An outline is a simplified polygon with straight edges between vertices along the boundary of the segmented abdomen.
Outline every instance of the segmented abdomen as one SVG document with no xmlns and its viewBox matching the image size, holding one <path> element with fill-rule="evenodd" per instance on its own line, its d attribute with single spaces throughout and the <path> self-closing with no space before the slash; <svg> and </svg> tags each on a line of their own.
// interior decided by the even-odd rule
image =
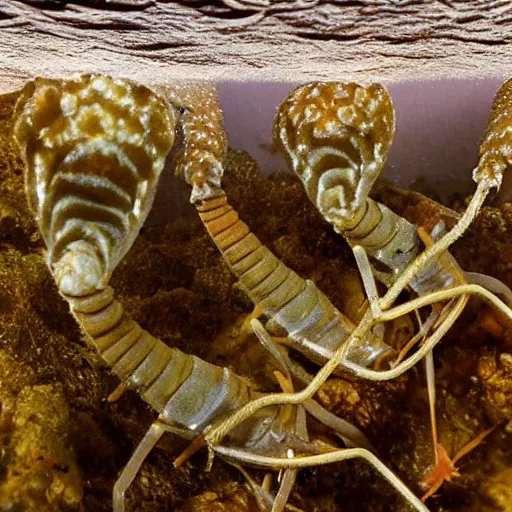
<svg viewBox="0 0 512 512">
<path fill-rule="evenodd" d="M 71 308 L 79 323 L 98 350 L 102 358 L 127 387 L 136 390 L 148 404 L 156 410 L 168 421 L 199 433 L 211 422 L 248 402 L 252 397 L 252 392 L 244 381 L 228 369 L 215 366 L 200 359 L 169 347 L 143 329 L 127 314 L 119 301 L 115 300 L 112 288 L 108 287 L 103 290 L 84 297 L 64 297 L 69 301 Z"/>
<path fill-rule="evenodd" d="M 170 104 L 146 87 L 124 79 L 117 79 L 99 75 L 84 75 L 76 81 L 37 79 L 26 86 L 16 108 L 15 136 L 19 143 L 26 166 L 26 186 L 28 198 L 48 249 L 48 263 L 56 275 L 61 292 L 79 296 L 104 287 L 111 273 L 133 242 L 151 206 L 156 184 L 174 140 L 176 113 Z M 80 275 L 86 268 L 89 276 Z"/>
<path fill-rule="evenodd" d="M 16 134 L 26 165 L 26 191 L 48 249 L 48 263 L 63 295 L 80 325 L 112 370 L 127 386 L 139 392 L 144 400 L 160 413 L 163 420 L 199 434 L 210 423 L 247 403 L 256 396 L 245 381 L 226 368 L 221 368 L 167 346 L 143 329 L 128 315 L 108 284 L 109 276 L 133 242 L 151 206 L 158 179 L 166 157 L 174 141 L 174 132 L 179 110 L 175 104 L 181 98 L 168 95 L 168 101 L 145 87 L 129 81 L 97 75 L 85 75 L 76 81 L 37 80 L 28 84 L 17 106 Z M 281 415 L 279 408 L 270 408 L 234 430 L 233 439 L 249 448 L 253 446 L 263 452 L 275 450 L 277 441 L 293 428 L 293 417 Z M 189 132 L 185 141 L 187 151 L 198 161 L 192 150 L 195 134 Z M 201 138 L 195 143 L 208 147 Z"/>
<path fill-rule="evenodd" d="M 497 187 L 501 184 L 503 173 L 512 161 L 512 79 L 508 79 L 499 89 L 494 98 L 491 112 L 485 134 L 481 143 L 479 151 L 480 160 L 478 165 L 474 172 L 474 176 L 477 181 L 481 180 L 484 176 L 488 179 L 494 182 Z"/>
<path fill-rule="evenodd" d="M 278 327 L 284 328 L 299 350 L 307 354 L 311 359 L 321 362 L 332 357 L 334 351 L 343 344 L 354 329 L 354 325 L 336 309 L 312 281 L 302 279 L 271 253 L 239 218 L 237 213 L 227 202 L 227 197 L 223 196 L 202 202 L 196 206 L 202 221 L 242 286 L 252 300 L 264 313 L 270 319 L 266 326 L 271 330 Z M 370 337 L 364 340 L 349 353 L 348 357 L 359 364 L 368 365 L 391 348 L 379 339 Z"/>
</svg>

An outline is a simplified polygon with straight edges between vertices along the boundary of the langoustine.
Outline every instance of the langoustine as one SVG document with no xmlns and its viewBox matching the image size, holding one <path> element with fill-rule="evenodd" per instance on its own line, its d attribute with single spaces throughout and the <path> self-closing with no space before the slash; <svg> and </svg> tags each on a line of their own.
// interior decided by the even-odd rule
<svg viewBox="0 0 512 512">
<path fill-rule="evenodd" d="M 471 294 L 480 296 L 497 308 L 509 322 L 512 318 L 512 310 L 493 293 L 476 284 L 467 284 L 461 271 L 445 251 L 467 228 L 475 217 L 489 191 L 500 184 L 504 166 L 490 169 L 484 157 L 473 175 L 478 185 L 470 204 L 453 229 L 437 240 L 427 240 L 428 247 L 422 251 L 416 227 L 366 196 L 384 163 L 394 133 L 394 119 L 391 102 L 384 87 L 374 84 L 367 87 L 350 84 L 315 83 L 297 88 L 279 109 L 274 130 L 275 137 L 304 183 L 309 196 L 327 220 L 353 242 L 355 255 L 360 268 L 370 304 L 369 310 L 347 341 L 348 348 L 338 350 L 334 356 L 318 373 L 310 384 L 299 393 L 267 397 L 250 404 L 208 433 L 207 439 L 213 446 L 240 421 L 262 407 L 279 403 L 298 403 L 312 396 L 340 362 L 363 378 L 380 381 L 395 378 L 425 357 L 431 361 L 431 352 L 456 319 Z M 441 307 L 434 307 L 418 334 L 423 343 L 415 353 L 389 370 L 377 371 L 361 367 L 346 358 L 351 343 L 356 343 L 376 324 L 439 302 Z M 399 294 L 408 285 L 420 296 L 400 306 L 392 307 Z M 390 288 L 384 297 L 378 298 L 375 277 L 383 281 Z M 504 295 L 507 301 L 511 291 L 493 285 L 492 290 Z M 501 162 L 507 145 L 501 144 L 499 158 Z M 370 263 L 366 249 L 372 258 Z"/>
<path fill-rule="evenodd" d="M 444 226 L 437 225 L 429 236 L 424 229 L 412 224 L 385 206 L 367 196 L 383 167 L 392 142 L 395 128 L 393 106 L 387 90 L 380 84 L 360 85 L 352 83 L 313 83 L 296 88 L 279 107 L 274 126 L 274 139 L 286 155 L 291 167 L 300 178 L 310 198 L 322 215 L 352 246 L 371 305 L 369 312 L 377 319 L 380 313 L 375 278 L 389 287 L 395 283 L 422 251 L 423 245 L 432 246 L 443 234 Z M 418 272 L 403 283 L 418 296 L 460 285 L 467 285 L 466 277 L 452 256 L 447 252 L 418 268 Z M 405 348 L 404 353 L 420 340 L 424 344 L 432 331 L 441 339 L 461 313 L 470 297 L 464 294 L 444 304 L 434 303 L 425 321 L 415 309 L 420 329 Z M 445 454 L 443 447 L 438 443 L 435 416 L 435 388 L 434 365 L 432 351 L 425 353 L 436 467 Z M 494 152 L 490 163 L 489 141 L 496 138 L 495 121 L 491 121 L 488 132 L 481 149 L 484 155 L 480 164 L 490 168 L 497 165 Z M 493 291 L 504 291 L 506 300 L 512 295 L 504 285 L 494 286 L 490 278 L 484 276 L 480 280 L 491 284 Z M 367 374 L 362 368 L 358 374 L 379 380 L 384 376 L 377 373 Z M 423 498 L 430 496 L 437 489 L 433 488 Z"/>
<path fill-rule="evenodd" d="M 205 105 L 201 111 L 197 104 L 191 113 L 184 116 L 183 129 L 188 145 L 176 170 L 192 188 L 190 200 L 195 206 L 204 225 L 240 284 L 256 307 L 259 315 L 267 318 L 264 328 L 271 333 L 285 329 L 288 346 L 303 353 L 312 360 L 321 363 L 331 358 L 336 350 L 345 343 L 355 326 L 343 313 L 339 311 L 311 280 L 304 279 L 281 262 L 251 231 L 248 225 L 240 219 L 237 213 L 229 203 L 221 185 L 223 170 L 222 162 L 226 149 L 225 137 L 219 137 L 220 114 L 211 115 L 211 105 Z M 362 366 L 370 366 L 380 359 L 388 359 L 394 350 L 377 336 L 369 333 L 351 348 L 347 358 Z"/>
</svg>

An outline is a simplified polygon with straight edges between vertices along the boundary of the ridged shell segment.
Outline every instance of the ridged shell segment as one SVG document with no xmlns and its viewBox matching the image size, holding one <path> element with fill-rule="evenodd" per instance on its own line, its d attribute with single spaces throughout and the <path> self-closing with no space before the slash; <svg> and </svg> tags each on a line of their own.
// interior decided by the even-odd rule
<svg viewBox="0 0 512 512">
<path fill-rule="evenodd" d="M 498 187 L 501 185 L 503 173 L 512 161 L 512 79 L 508 79 L 500 88 L 494 98 L 491 112 L 485 134 L 481 143 L 479 151 L 480 160 L 478 165 L 474 172 L 474 179 L 478 182 L 485 178 L 490 181 L 493 185 Z"/>
<path fill-rule="evenodd" d="M 123 79 L 87 74 L 75 80 L 37 79 L 27 84 L 17 104 L 14 134 L 19 144 L 26 167 L 26 185 L 27 195 L 48 249 L 48 262 L 56 275 L 61 291 L 76 292 L 98 289 L 104 286 L 113 270 L 130 247 L 150 209 L 158 179 L 174 140 L 177 113 L 168 102 L 145 86 Z M 66 274 L 69 281 L 62 280 Z"/>
<path fill-rule="evenodd" d="M 287 157 L 291 166 L 303 182 L 309 197 L 328 221 L 346 225 L 347 229 L 356 224 L 361 215 L 359 211 L 364 205 L 369 192 L 383 166 L 394 136 L 395 122 L 393 105 L 386 88 L 379 84 L 372 84 L 364 86 L 353 83 L 330 82 L 326 83 L 314 82 L 295 89 L 279 107 L 274 124 L 274 140 Z"/>
</svg>

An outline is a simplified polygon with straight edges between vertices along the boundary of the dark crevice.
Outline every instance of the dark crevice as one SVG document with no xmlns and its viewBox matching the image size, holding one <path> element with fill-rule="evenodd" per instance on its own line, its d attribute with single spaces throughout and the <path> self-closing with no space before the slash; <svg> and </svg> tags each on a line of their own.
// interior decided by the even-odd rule
<svg viewBox="0 0 512 512">
<path fill-rule="evenodd" d="M 503 39 L 497 40 L 487 39 L 475 37 L 457 35 L 455 34 L 442 34 L 438 35 L 434 33 L 431 37 L 433 39 L 444 39 L 470 43 L 474 43 L 489 46 L 501 46 L 509 44 L 509 41 Z"/>
<path fill-rule="evenodd" d="M 416 54 L 417 55 L 412 54 L 396 53 L 398 54 L 390 53 L 379 52 L 379 54 L 383 56 L 384 58 L 389 57 L 395 57 L 410 60 L 419 60 L 423 61 L 430 60 L 438 60 L 440 56 L 436 55 Z"/>
<path fill-rule="evenodd" d="M 355 0 L 349 1 L 350 0 L 345 1 L 341 0 L 342 1 L 329 1 L 323 0 L 319 2 L 321 3 L 319 4 L 330 4 L 342 7 L 364 7 L 368 5 L 368 2 L 359 0 L 359 1 Z"/>
<path fill-rule="evenodd" d="M 111 21 L 107 23 L 95 23 L 88 21 L 78 20 L 76 19 L 71 21 L 65 20 L 55 20 L 62 23 L 66 23 L 67 25 L 77 29 L 103 31 L 137 31 L 139 32 L 151 30 L 151 28 L 143 24 L 125 21 Z"/>
<path fill-rule="evenodd" d="M 292 32 L 291 35 L 295 35 L 305 39 L 323 41 L 348 41 L 361 39 L 360 35 L 349 34 L 331 33 L 322 33 L 304 32 L 298 31 L 296 32 Z"/>
<path fill-rule="evenodd" d="M 222 7 L 218 8 L 210 5 L 200 8 L 194 6 L 197 11 L 204 15 L 224 20 L 231 20 L 244 19 L 249 17 L 261 11 L 258 9 L 237 10 L 230 8 L 226 7 Z"/>
<path fill-rule="evenodd" d="M 76 41 L 80 38 L 76 36 L 69 33 L 69 31 L 59 30 L 56 28 L 49 28 L 47 29 L 39 26 L 36 28 L 32 28 L 32 31 L 37 34 L 44 34 L 52 36 L 57 38 L 72 41 Z"/>
<path fill-rule="evenodd" d="M 454 40 L 464 42 L 469 42 L 491 46 L 505 45 L 509 43 L 504 40 L 496 40 L 465 36 L 461 36 L 456 34 L 440 34 L 433 31 L 428 33 L 423 33 L 411 35 L 396 35 L 390 36 L 385 34 L 372 36 L 371 40 L 386 42 L 392 45 L 399 45 L 416 42 L 421 40 L 436 39 L 441 39 Z M 368 38 L 368 36 L 363 34 L 318 33 L 300 31 L 296 31 L 291 33 L 304 39 L 324 41 L 348 41 Z M 423 56 L 420 58 L 427 58 Z"/>
<path fill-rule="evenodd" d="M 480 39 L 476 37 L 467 37 L 454 34 L 439 34 L 433 31 L 425 34 L 418 34 L 410 36 L 405 35 L 401 36 L 388 36 L 384 35 L 378 36 L 373 36 L 372 39 L 379 41 L 387 42 L 391 45 L 401 45 L 407 43 L 415 42 L 423 40 L 434 39 L 440 40 L 442 39 L 472 43 L 481 44 L 488 46 L 506 45 L 508 42 L 504 40 L 500 40 Z"/>
<path fill-rule="evenodd" d="M 186 48 L 197 47 L 198 45 L 194 43 L 190 42 L 179 43 L 177 42 L 154 42 L 156 43 L 139 44 L 131 45 L 126 47 L 127 50 L 133 50 L 151 52 L 156 52 L 172 48 Z"/>
<path fill-rule="evenodd" d="M 413 43 L 422 40 L 427 40 L 431 37 L 430 34 L 417 34 L 413 35 L 391 36 L 381 35 L 372 37 L 373 40 L 390 43 L 388 44 L 392 45 L 400 45 L 408 43 Z"/>
<path fill-rule="evenodd" d="M 181 4 L 198 12 L 199 13 L 209 17 L 228 20 L 244 19 L 261 11 L 260 7 L 247 5 L 245 9 L 237 9 L 233 7 L 226 6 L 222 0 L 215 0 L 211 1 L 203 0 L 181 0 Z"/>
<path fill-rule="evenodd" d="M 502 16 L 501 18 L 494 20 L 494 23 L 497 25 L 501 25 L 505 24 L 507 25 L 511 23 L 512 21 L 512 17 L 510 16 Z"/>
<path fill-rule="evenodd" d="M 198 0 L 181 0 L 181 3 L 185 6 L 190 7 L 196 9 L 201 9 L 207 7 L 217 8 L 221 8 L 225 7 L 221 1 Z"/>
<path fill-rule="evenodd" d="M 22 3 L 34 6 L 42 9 L 59 10 L 64 10 L 67 5 L 80 5 L 91 8 L 115 11 L 138 11 L 143 10 L 151 6 L 155 5 L 155 0 L 17 0 Z"/>
<path fill-rule="evenodd" d="M 468 15 L 455 18 L 456 23 L 460 24 L 464 24 L 477 21 L 484 20 L 485 20 L 485 16 L 481 14 L 476 13 Z"/>
<path fill-rule="evenodd" d="M 47 17 L 61 25 L 65 25 L 73 28 L 85 30 L 95 30 L 99 31 L 106 30 L 129 31 L 145 31 L 150 30 L 150 27 L 142 23 L 125 19 L 119 17 L 116 19 L 105 19 L 105 21 L 97 22 L 85 19 L 70 16 L 64 17 L 47 13 Z"/>
<path fill-rule="evenodd" d="M 19 0 L 21 3 L 37 7 L 42 9 L 59 10 L 63 10 L 68 2 L 67 0 Z"/>
</svg>

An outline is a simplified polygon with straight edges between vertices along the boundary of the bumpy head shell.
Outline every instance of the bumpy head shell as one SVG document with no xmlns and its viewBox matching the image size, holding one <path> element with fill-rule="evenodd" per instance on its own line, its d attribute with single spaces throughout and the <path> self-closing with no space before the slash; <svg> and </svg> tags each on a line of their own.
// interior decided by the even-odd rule
<svg viewBox="0 0 512 512">
<path fill-rule="evenodd" d="M 384 163 L 394 135 L 395 125 L 394 111 L 391 99 L 385 87 L 376 83 L 364 86 L 353 83 L 334 83 L 312 83 L 295 89 L 279 107 L 274 126 L 274 140 L 287 157 L 291 166 L 301 179 L 310 198 L 328 221 L 349 228 L 357 211 L 365 204 L 366 198 Z"/>
<path fill-rule="evenodd" d="M 75 80 L 36 79 L 26 85 L 16 107 L 14 135 L 18 142 L 25 165 L 26 193 L 48 249 L 48 262 L 64 294 L 81 295 L 104 287 L 111 273 L 131 246 L 151 206 L 157 182 L 166 158 L 174 142 L 175 112 L 166 101 L 146 87 L 127 80 L 98 75 L 84 75 Z"/>
<path fill-rule="evenodd" d="M 474 172 L 474 179 L 478 182 L 484 179 L 488 180 L 494 186 L 498 187 L 501 185 L 503 173 L 512 161 L 512 79 L 508 79 L 499 89 L 494 99 L 491 112 L 485 134 L 481 143 L 479 152 L 480 160 L 478 165 Z"/>
<path fill-rule="evenodd" d="M 218 100 L 216 88 L 211 84 L 186 84 L 166 87 L 166 97 L 181 111 L 180 124 L 181 147 L 176 151 L 176 174 L 184 179 L 193 188 L 190 199 L 192 203 L 199 203 L 204 200 L 223 194 L 221 187 L 221 182 L 223 174 L 223 162 L 227 148 L 227 139 L 223 122 L 223 116 Z"/>
</svg>

